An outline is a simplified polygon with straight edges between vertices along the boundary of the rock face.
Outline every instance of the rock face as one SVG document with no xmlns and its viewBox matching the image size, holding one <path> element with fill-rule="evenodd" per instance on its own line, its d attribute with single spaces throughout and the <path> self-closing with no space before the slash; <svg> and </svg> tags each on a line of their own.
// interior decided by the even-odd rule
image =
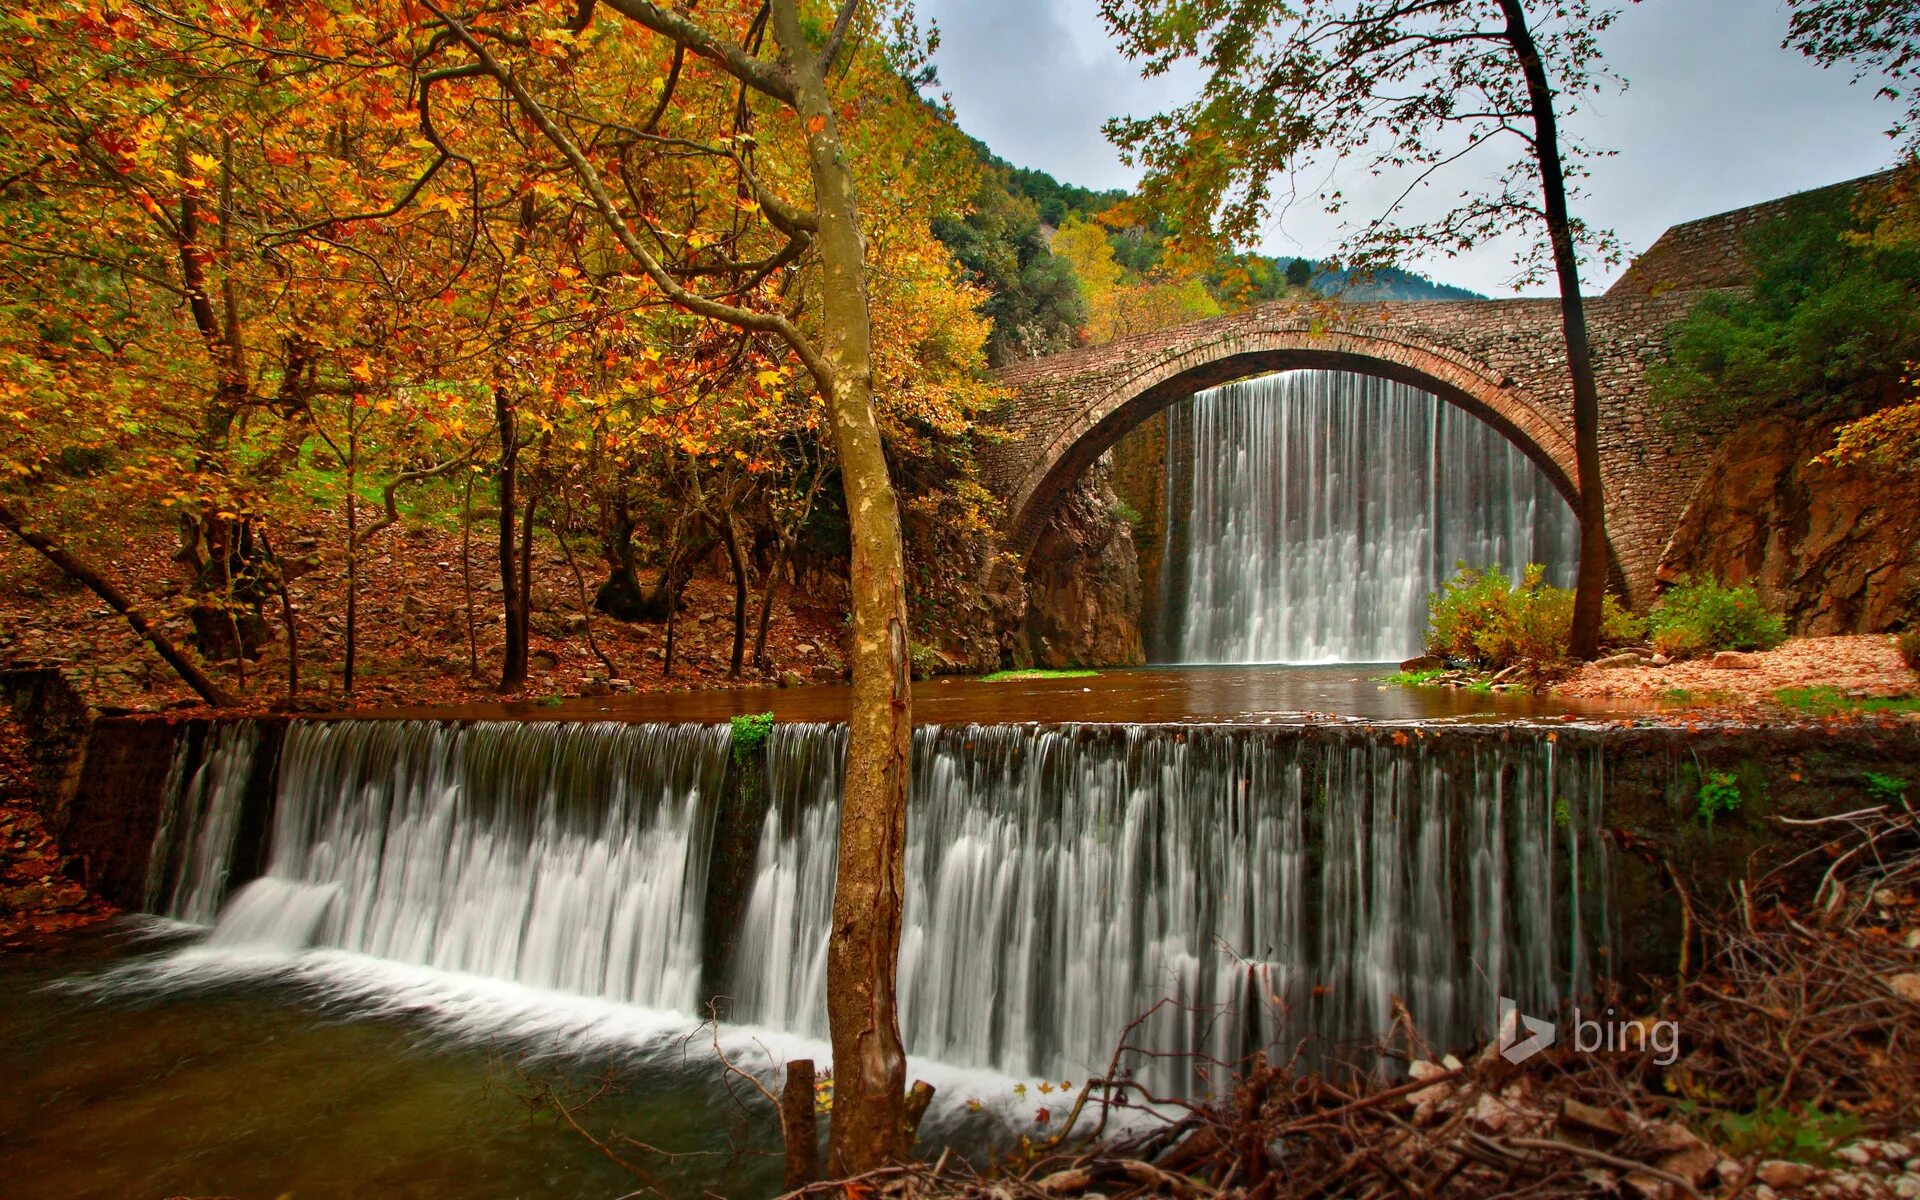
<svg viewBox="0 0 1920 1200">
<path fill-rule="evenodd" d="M 1900 627 L 1920 627 L 1920 487 L 1871 471 L 1811 462 L 1832 445 L 1832 426 L 1778 417 L 1757 420 L 1729 434 L 1694 492 L 1663 554 L 1657 577 L 1667 583 L 1685 574 L 1713 574 L 1726 583 L 1751 582 L 1764 600 L 1785 614 L 1791 632 L 1807 635 L 1879 632 Z"/>
<path fill-rule="evenodd" d="M 1122 514 L 1104 464 L 1099 464 L 1073 487 L 1037 542 L 1027 573 L 1027 606 L 1021 640 L 1034 665 L 1044 667 L 1139 665 L 1144 659 L 1141 632 L 1141 574 L 1133 530 Z"/>
</svg>

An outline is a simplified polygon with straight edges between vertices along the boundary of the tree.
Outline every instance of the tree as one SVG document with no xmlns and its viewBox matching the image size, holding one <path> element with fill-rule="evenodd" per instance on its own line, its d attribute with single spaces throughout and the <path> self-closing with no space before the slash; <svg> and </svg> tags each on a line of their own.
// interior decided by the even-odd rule
<svg viewBox="0 0 1920 1200">
<path fill-rule="evenodd" d="M 1311 282 L 1313 271 L 1312 264 L 1305 259 L 1295 258 L 1288 265 L 1285 272 L 1285 280 L 1289 287 L 1304 288 Z"/>
<path fill-rule="evenodd" d="M 1793 16 L 1785 46 L 1795 48 L 1825 68 L 1846 64 L 1852 67 L 1855 81 L 1877 77 L 1879 95 L 1903 106 L 1887 135 L 1899 143 L 1903 161 L 1893 180 L 1874 199 L 1874 226 L 1868 236 L 1850 240 L 1878 252 L 1911 253 L 1920 245 L 1920 91 L 1911 84 L 1920 67 L 1920 7 L 1911 0 L 1789 0 Z M 1909 471 L 1920 461 L 1920 398 L 1909 393 L 1902 402 L 1840 427 L 1830 459 Z M 1911 311 L 1904 303 L 1900 309 L 1877 309 L 1867 314 L 1869 326 L 1879 325 L 1895 314 Z"/>
<path fill-rule="evenodd" d="M 1582 538 L 1570 652 L 1589 659 L 1598 649 L 1608 568 L 1597 396 L 1578 275 L 1583 246 L 1617 258 L 1612 237 L 1589 230 L 1570 213 L 1568 181 L 1582 175 L 1592 151 L 1562 138 L 1558 120 L 1602 85 L 1597 38 L 1614 17 L 1583 0 L 1347 0 L 1296 9 L 1284 0 L 1257 0 L 1225 7 L 1203 0 L 1102 0 L 1102 12 L 1123 47 L 1152 76 L 1195 57 L 1210 69 L 1200 97 L 1168 114 L 1110 121 L 1107 131 L 1126 161 L 1146 166 L 1141 197 L 1186 242 L 1249 242 L 1275 204 L 1275 178 L 1317 159 L 1355 160 L 1369 171 L 1408 179 L 1394 203 L 1353 232 L 1339 251 L 1343 265 L 1364 270 L 1388 266 L 1419 252 L 1461 253 L 1490 238 L 1517 231 L 1531 235 L 1517 263 L 1520 280 L 1539 280 L 1550 262 L 1558 283 L 1571 386 Z M 1517 147 L 1491 186 L 1468 189 L 1438 216 L 1423 220 L 1400 216 L 1403 203 L 1442 172 L 1492 145 Z M 1331 211 L 1341 211 L 1348 200 L 1338 190 L 1323 197 Z"/>
<path fill-rule="evenodd" d="M 1826 69 L 1845 64 L 1854 70 L 1854 82 L 1875 77 L 1878 95 L 1903 106 L 1902 111 L 1887 132 L 1909 156 L 1920 149 L 1920 91 L 1909 82 L 1920 69 L 1920 6 L 1912 0 L 1789 0 L 1791 19 L 1785 47 L 1797 49 Z"/>
<path fill-rule="evenodd" d="M 851 1176 L 906 1152 L 905 1062 L 895 994 L 904 882 L 904 839 L 911 732 L 905 566 L 900 517 L 874 407 L 873 342 L 857 181 L 847 157 L 830 79 L 851 38 L 882 32 L 858 0 L 847 0 L 811 36 L 796 0 L 706 6 L 698 16 L 638 0 L 607 0 L 615 20 L 587 4 L 556 24 L 536 10 L 453 12 L 427 1 L 424 34 L 434 52 L 416 65 L 422 80 L 486 79 L 568 168 L 571 191 L 597 218 L 627 270 L 644 276 L 665 299 L 701 319 L 778 337 L 801 363 L 826 404 L 835 440 L 851 533 L 852 690 L 828 983 L 836 1088 L 828 1169 Z M 669 239 L 611 141 L 637 153 L 661 149 L 648 112 L 664 112 L 682 75 L 717 71 L 741 92 L 729 122 L 699 138 L 674 135 L 669 149 L 730 171 L 732 186 L 721 194 L 771 242 L 763 256 L 744 235 L 714 247 L 679 230 Z M 583 100 L 575 86 L 583 71 L 634 58 L 646 32 L 671 45 L 673 62 L 696 70 L 663 74 L 660 100 L 627 112 Z M 756 171 L 755 135 L 741 142 L 753 115 L 776 137 L 802 146 L 810 205 L 793 204 Z M 818 255 L 818 331 L 807 331 L 758 285 L 804 253 Z M 758 49 L 770 31 L 774 53 Z"/>
<path fill-rule="evenodd" d="M 1920 289 L 1920 244 L 1891 244 L 1874 235 L 1872 198 L 1844 188 L 1797 197 L 1781 217 L 1747 232 L 1744 249 L 1755 270 L 1749 289 L 1702 295 L 1668 336 L 1668 356 L 1648 369 L 1654 399 L 1677 413 L 1738 420 L 1760 412 L 1790 412 L 1799 415 L 1855 415 L 1911 393 L 1902 383 L 1907 363 L 1920 355 L 1920 313 L 1914 305 Z"/>
</svg>

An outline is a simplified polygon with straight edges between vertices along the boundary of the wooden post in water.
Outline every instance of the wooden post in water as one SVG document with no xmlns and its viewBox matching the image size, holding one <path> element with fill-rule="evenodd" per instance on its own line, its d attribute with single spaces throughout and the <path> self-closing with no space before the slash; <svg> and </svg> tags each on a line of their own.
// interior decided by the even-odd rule
<svg viewBox="0 0 1920 1200">
<path fill-rule="evenodd" d="M 780 1119 L 785 1147 L 785 1191 L 793 1192 L 818 1180 L 820 1170 L 815 1101 L 815 1065 L 811 1059 L 793 1060 L 787 1064 L 785 1081 L 780 1103 Z"/>
</svg>

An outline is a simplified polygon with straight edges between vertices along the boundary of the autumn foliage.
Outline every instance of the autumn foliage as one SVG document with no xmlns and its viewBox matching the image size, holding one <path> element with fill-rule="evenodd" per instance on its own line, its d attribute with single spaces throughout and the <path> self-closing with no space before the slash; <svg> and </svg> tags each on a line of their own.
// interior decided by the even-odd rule
<svg viewBox="0 0 1920 1200">
<path fill-rule="evenodd" d="M 168 530 L 175 559 L 155 577 L 119 581 L 160 603 L 156 622 L 245 693 L 350 693 L 364 597 L 409 582 L 381 574 L 380 559 L 409 527 L 459 532 L 479 559 L 480 607 L 515 601 L 562 550 L 591 598 L 626 583 L 623 618 L 672 616 L 689 578 L 704 568 L 758 601 L 839 561 L 836 463 L 822 398 L 775 323 L 814 330 L 822 288 L 811 231 L 796 223 L 809 183 L 798 118 L 750 93 L 716 65 L 591 4 L 532 3 L 449 22 L 431 4 L 29 4 L 0 17 L 0 211 L 0 496 L 80 555 L 113 558 L 133 531 Z M 983 371 L 983 295 L 962 279 L 931 223 L 979 190 L 980 160 L 939 108 L 924 103 L 905 78 L 921 40 L 908 15 L 883 8 L 868 15 L 839 67 L 838 115 L 862 189 L 875 342 L 876 406 L 896 470 L 906 480 L 919 619 L 971 600 L 967 546 L 993 513 L 971 465 L 975 421 L 998 397 Z M 567 161 L 449 31 L 458 20 L 568 128 L 663 271 L 656 280 L 622 252 Z M 703 5 L 703 18 L 756 48 L 766 39 L 758 4 Z M 664 281 L 768 319 L 764 330 L 717 325 L 663 288 Z M 311 627 L 343 620 L 345 641 L 320 652 Z M 333 580 L 323 612 L 311 586 L 318 575 Z M 758 608 L 742 602 L 748 646 Z"/>
</svg>

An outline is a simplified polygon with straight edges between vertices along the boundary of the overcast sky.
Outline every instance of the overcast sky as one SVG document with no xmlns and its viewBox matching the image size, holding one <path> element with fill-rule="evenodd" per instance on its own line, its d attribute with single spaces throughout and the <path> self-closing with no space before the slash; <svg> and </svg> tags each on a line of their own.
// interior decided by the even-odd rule
<svg viewBox="0 0 1920 1200">
<path fill-rule="evenodd" d="M 1631 6 L 1603 42 L 1608 64 L 1631 83 L 1626 91 L 1590 100 L 1574 132 L 1619 154 L 1598 164 L 1577 213 L 1595 226 L 1613 228 L 1632 253 L 1644 249 L 1670 224 L 1879 170 L 1891 161 L 1894 145 L 1883 133 L 1895 109 L 1841 71 L 1822 71 L 1797 53 L 1780 49 L 1788 18 L 1779 0 L 1650 0 Z M 1199 76 L 1145 80 L 1114 48 L 1093 0 L 920 0 L 921 16 L 937 20 L 943 35 L 936 66 L 963 128 L 1015 165 L 1040 168 L 1067 182 L 1098 188 L 1128 186 L 1135 182 L 1099 129 L 1108 116 L 1158 112 L 1193 95 Z M 1272 255 L 1319 257 L 1337 242 L 1340 228 L 1308 196 L 1271 226 L 1261 249 Z M 1512 295 L 1512 247 L 1488 247 L 1462 258 L 1423 261 L 1416 268 L 1438 280 L 1495 295 Z M 1620 269 L 1589 266 L 1584 291 L 1601 292 Z M 1370 180 L 1357 171 L 1333 177 L 1351 195 L 1362 195 Z"/>
</svg>

